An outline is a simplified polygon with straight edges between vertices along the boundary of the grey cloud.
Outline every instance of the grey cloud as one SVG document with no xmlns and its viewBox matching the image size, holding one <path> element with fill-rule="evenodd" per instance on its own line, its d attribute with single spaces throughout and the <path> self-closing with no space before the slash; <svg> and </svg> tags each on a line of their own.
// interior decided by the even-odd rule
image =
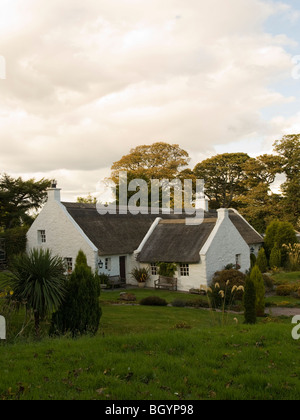
<svg viewBox="0 0 300 420">
<path fill-rule="evenodd" d="M 3 169 L 10 172 L 27 173 L 43 173 L 64 170 L 87 173 L 109 167 L 132 147 L 157 141 L 178 143 L 196 156 L 203 156 L 213 153 L 215 145 L 224 145 L 247 138 L 252 134 L 266 136 L 276 128 L 284 126 L 285 122 L 271 122 L 267 128 L 259 110 L 274 103 L 285 103 L 283 95 L 273 95 L 268 86 L 271 82 L 285 76 L 290 67 L 290 57 L 284 48 L 291 40 L 264 34 L 262 23 L 278 9 L 272 3 L 255 0 L 213 0 L 209 2 L 170 0 L 145 2 L 134 0 L 84 0 L 56 0 L 41 3 L 36 0 L 25 0 L 19 4 L 17 24 L 6 28 L 0 39 L 0 53 L 7 59 L 7 80 L 1 81 L 0 128 L 2 149 L 0 162 Z"/>
</svg>

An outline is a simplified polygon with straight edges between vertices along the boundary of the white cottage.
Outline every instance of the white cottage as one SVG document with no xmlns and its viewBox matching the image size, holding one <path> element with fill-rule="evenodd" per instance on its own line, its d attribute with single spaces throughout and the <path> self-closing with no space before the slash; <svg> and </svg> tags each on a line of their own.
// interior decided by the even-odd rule
<svg viewBox="0 0 300 420">
<path fill-rule="evenodd" d="M 250 252 L 257 253 L 263 243 L 263 239 L 238 212 L 232 209 L 220 209 L 216 211 L 205 211 L 204 222 L 200 225 L 187 225 L 181 215 L 136 215 L 128 214 L 124 215 L 98 214 L 95 204 L 69 203 L 60 201 L 60 190 L 54 185 L 48 191 L 48 201 L 29 230 L 27 237 L 28 241 L 28 249 L 37 248 L 46 248 L 65 259 L 69 271 L 72 271 L 79 249 L 83 250 L 87 257 L 88 263 L 94 270 L 111 276 L 120 275 L 129 284 L 136 284 L 130 274 L 134 266 L 147 266 L 151 271 L 151 281 L 147 286 L 153 286 L 157 277 L 156 262 L 174 262 L 178 264 L 178 290 L 187 291 L 192 288 L 199 288 L 199 284 L 209 284 L 215 272 L 222 269 L 229 264 L 238 264 L 244 273 L 250 266 Z"/>
</svg>

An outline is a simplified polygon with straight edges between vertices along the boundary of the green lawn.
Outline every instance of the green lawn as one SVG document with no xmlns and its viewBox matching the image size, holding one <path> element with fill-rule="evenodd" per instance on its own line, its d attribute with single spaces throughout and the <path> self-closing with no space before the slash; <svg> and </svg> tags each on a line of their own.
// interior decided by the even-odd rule
<svg viewBox="0 0 300 420">
<path fill-rule="evenodd" d="M 142 299 L 149 296 L 155 296 L 155 295 L 159 296 L 167 301 L 167 303 L 171 303 L 175 300 L 182 300 L 188 302 L 193 302 L 201 300 L 207 303 L 207 297 L 195 294 L 192 294 L 184 292 L 163 290 L 146 289 L 148 288 L 143 289 L 137 288 L 139 289 L 127 289 L 126 292 L 133 293 L 136 297 L 138 303 Z M 115 289 L 113 290 L 103 290 L 101 294 L 101 298 L 100 298 L 103 303 L 116 303 L 120 301 L 120 293 L 126 291 L 123 289 Z"/>
<path fill-rule="evenodd" d="M 96 337 L 85 337 L 75 340 L 66 338 L 56 339 L 44 339 L 38 342 L 19 342 L 0 345 L 0 399 L 49 400 L 65 399 L 136 400 L 267 399 L 300 399 L 300 343 L 291 338 L 292 327 L 290 320 L 264 319 L 256 326 L 244 326 L 242 317 L 229 314 L 226 325 L 220 326 L 220 315 L 201 309 L 165 307 L 150 307 L 135 305 L 119 305 L 103 303 L 109 294 L 110 299 L 117 299 L 120 290 L 101 294 L 103 313 L 100 330 Z M 154 291 L 135 291 L 140 297 Z M 171 293 L 168 299 L 174 299 Z M 233 320 L 238 317 L 238 324 Z M 165 293 L 159 292 L 160 297 Z"/>
<path fill-rule="evenodd" d="M 146 400 L 259 399 L 285 399 L 298 400 L 300 396 L 300 342 L 292 339 L 291 333 L 293 326 L 290 318 L 262 318 L 256 326 L 245 326 L 242 315 L 217 313 L 202 309 L 171 307 L 154 307 L 119 304 L 120 290 L 102 291 L 101 302 L 103 313 L 98 334 L 94 337 L 85 337 L 75 340 L 69 338 L 49 339 L 46 334 L 41 341 L 34 341 L 29 327 L 24 337 L 14 338 L 22 326 L 24 313 L 14 314 L 11 319 L 9 341 L 0 343 L 0 399 L 45 400 L 93 399 L 108 400 Z M 179 299 L 191 303 L 201 300 L 205 303 L 206 297 L 176 292 L 136 289 L 129 291 L 137 296 L 137 303 L 144 297 L 155 295 L 165 298 L 168 303 Z M 296 305 L 290 298 L 271 296 L 275 304 Z M 296 279 L 298 273 L 286 273 L 279 281 Z M 44 326 L 45 333 L 49 325 Z"/>
<path fill-rule="evenodd" d="M 273 280 L 274 278 L 274 283 L 277 285 L 282 285 L 291 283 L 295 283 L 300 282 L 300 272 L 282 272 L 272 275 Z"/>
</svg>

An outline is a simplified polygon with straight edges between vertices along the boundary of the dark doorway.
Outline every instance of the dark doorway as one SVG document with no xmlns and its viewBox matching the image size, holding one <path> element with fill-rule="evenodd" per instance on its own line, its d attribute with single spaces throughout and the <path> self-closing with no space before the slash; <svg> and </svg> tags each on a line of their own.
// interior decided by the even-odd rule
<svg viewBox="0 0 300 420">
<path fill-rule="evenodd" d="M 120 268 L 120 275 L 121 279 L 126 281 L 126 257 L 124 256 L 120 257 L 119 256 Z"/>
</svg>

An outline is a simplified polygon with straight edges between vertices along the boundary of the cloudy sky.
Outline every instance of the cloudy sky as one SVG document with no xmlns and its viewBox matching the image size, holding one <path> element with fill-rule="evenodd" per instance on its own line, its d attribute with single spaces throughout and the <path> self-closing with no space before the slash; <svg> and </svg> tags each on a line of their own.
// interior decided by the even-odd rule
<svg viewBox="0 0 300 420">
<path fill-rule="evenodd" d="M 190 153 L 192 166 L 201 160 L 217 153 L 232 152 L 247 152 L 252 156 L 272 152 L 272 143 L 284 135 L 300 133 L 300 0 L 271 1 L 267 0 L 75 0 L 1 0 L 0 31 L 0 173 L 5 172 L 15 176 L 58 179 L 64 200 L 74 200 L 77 196 L 96 191 L 97 182 L 110 174 L 110 166 L 135 146 L 162 141 L 178 144 Z"/>
</svg>

